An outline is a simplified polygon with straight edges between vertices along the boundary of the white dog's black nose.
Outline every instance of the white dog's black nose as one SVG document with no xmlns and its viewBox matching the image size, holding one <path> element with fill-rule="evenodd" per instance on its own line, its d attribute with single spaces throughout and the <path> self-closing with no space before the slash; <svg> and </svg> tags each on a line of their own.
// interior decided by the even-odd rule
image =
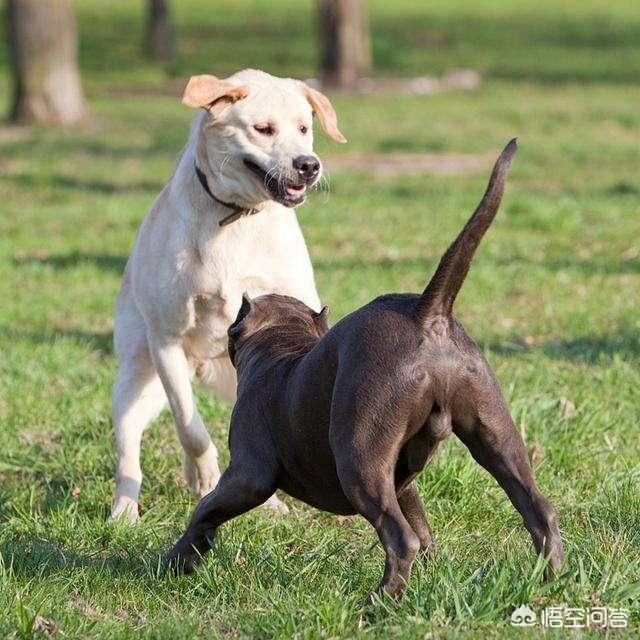
<svg viewBox="0 0 640 640">
<path fill-rule="evenodd" d="M 309 181 L 313 179 L 318 175 L 320 168 L 320 162 L 314 155 L 304 155 L 303 156 L 299 156 L 293 159 L 292 163 L 294 168 L 302 180 Z"/>
</svg>

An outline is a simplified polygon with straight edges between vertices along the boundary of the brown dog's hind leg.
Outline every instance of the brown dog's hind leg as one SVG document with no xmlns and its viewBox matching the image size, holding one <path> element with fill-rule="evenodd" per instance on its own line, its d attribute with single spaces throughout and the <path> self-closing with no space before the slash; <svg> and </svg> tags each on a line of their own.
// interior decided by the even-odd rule
<svg viewBox="0 0 640 640">
<path fill-rule="evenodd" d="M 415 482 L 411 482 L 397 496 L 398 502 L 404 516 L 420 540 L 420 552 L 435 552 L 436 544 L 429 524 L 427 520 L 422 500 L 416 487 Z"/>
<path fill-rule="evenodd" d="M 562 564 L 564 555 L 562 543 L 553 506 L 539 491 L 535 485 L 529 460 L 522 440 L 505 406 L 498 406 L 495 412 L 477 419 L 475 425 L 470 428 L 454 425 L 454 432 L 469 449 L 475 460 L 494 476 L 522 517 L 526 528 L 530 534 L 537 552 L 542 553 L 549 559 L 545 576 L 548 580 Z"/>
<path fill-rule="evenodd" d="M 187 529 L 183 535 L 165 557 L 165 563 L 177 573 L 192 573 L 201 558 L 210 548 L 209 542 L 214 536 L 219 526 L 225 522 L 242 514 L 262 504 L 272 495 L 276 487 L 276 477 L 257 476 L 251 466 L 233 464 L 223 473 L 215 490 L 204 497 L 195 509 Z"/>
<path fill-rule="evenodd" d="M 371 523 L 375 529 L 384 548 L 386 556 L 384 574 L 382 580 L 376 590 L 378 594 L 386 593 L 397 599 L 401 599 L 410 576 L 412 564 L 421 546 L 419 538 L 403 514 L 396 495 L 393 474 L 386 476 L 374 467 L 355 468 L 347 464 L 338 466 L 338 474 L 345 493 L 356 510 Z M 372 595 L 367 602 L 373 602 Z M 348 460 L 350 456 L 346 455 L 343 459 Z"/>
</svg>

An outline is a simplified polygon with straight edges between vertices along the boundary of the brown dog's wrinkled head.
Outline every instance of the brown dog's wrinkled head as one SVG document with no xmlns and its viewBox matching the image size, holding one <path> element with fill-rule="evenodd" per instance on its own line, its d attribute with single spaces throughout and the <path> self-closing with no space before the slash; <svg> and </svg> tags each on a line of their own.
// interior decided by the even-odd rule
<svg viewBox="0 0 640 640">
<path fill-rule="evenodd" d="M 329 330 L 328 319 L 328 307 L 324 307 L 320 312 L 316 312 L 301 301 L 288 295 L 270 294 L 251 299 L 245 291 L 242 299 L 242 303 L 235 321 L 228 329 L 230 359 L 235 366 L 239 351 L 249 343 L 267 350 L 271 355 L 288 355 L 305 352 Z"/>
</svg>

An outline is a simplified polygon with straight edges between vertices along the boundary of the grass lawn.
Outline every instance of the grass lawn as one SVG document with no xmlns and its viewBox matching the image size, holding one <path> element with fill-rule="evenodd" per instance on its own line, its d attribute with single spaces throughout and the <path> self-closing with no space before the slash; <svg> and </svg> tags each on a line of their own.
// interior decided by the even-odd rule
<svg viewBox="0 0 640 640">
<path fill-rule="evenodd" d="M 0 638 L 46 637 L 56 625 L 59 637 L 121 638 L 264 637 L 471 638 L 540 637 L 542 626 L 524 631 L 510 627 L 509 615 L 517 605 L 628 608 L 628 638 L 640 633 L 640 15 L 632 2 L 589 0 L 371 1 L 375 61 L 379 76 L 436 74 L 450 67 L 474 67 L 484 75 L 480 90 L 424 96 L 395 95 L 333 96 L 349 145 L 340 148 L 317 135 L 320 154 L 417 152 L 496 153 L 511 136 L 520 138 L 502 210 L 482 246 L 457 303 L 457 315 L 484 349 L 502 384 L 515 420 L 524 435 L 539 486 L 557 507 L 567 558 L 564 573 L 544 586 L 529 539 L 506 496 L 454 438 L 449 439 L 418 481 L 440 549 L 435 560 L 417 563 L 403 604 L 363 613 L 358 604 L 382 575 L 383 555 L 372 528 L 362 519 L 337 519 L 290 500 L 292 514 L 278 519 L 259 509 L 223 527 L 205 566 L 192 578 L 168 578 L 159 572 L 159 558 L 184 527 L 193 505 L 180 477 L 180 451 L 169 414 L 164 414 L 144 437 L 142 521 L 133 527 L 107 521 L 113 489 L 114 450 L 109 405 L 116 364 L 111 344 L 112 313 L 122 271 L 139 222 L 169 174 L 187 134 L 191 113 L 179 103 L 177 79 L 192 72 L 226 73 L 250 65 L 307 78 L 314 74 L 313 3 L 288 0 L 175 1 L 181 53 L 169 71 L 154 69 L 139 56 L 143 2 L 77 0 L 83 76 L 94 118 L 91 124 L 72 131 L 0 127 Z M 330 192 L 316 192 L 298 213 L 312 256 L 322 299 L 331 306 L 333 322 L 383 291 L 421 291 L 440 257 L 481 196 L 489 172 L 376 178 L 363 165 L 360 171 L 331 173 Z M 226 462 L 226 432 L 231 408 L 200 392 L 199 405 Z M 7 52 L 0 48 L 0 109 L 8 105 Z M 548 629 L 548 638 L 567 637 L 568 631 Z"/>
</svg>

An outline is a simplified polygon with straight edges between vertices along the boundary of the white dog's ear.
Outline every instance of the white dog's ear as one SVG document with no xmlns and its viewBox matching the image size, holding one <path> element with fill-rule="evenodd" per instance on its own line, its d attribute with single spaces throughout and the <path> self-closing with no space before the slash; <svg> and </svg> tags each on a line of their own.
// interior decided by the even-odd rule
<svg viewBox="0 0 640 640">
<path fill-rule="evenodd" d="M 300 87 L 303 94 L 311 106 L 315 115 L 317 115 L 323 129 L 328 136 L 339 143 L 345 143 L 348 141 L 339 130 L 337 124 L 337 115 L 330 101 L 325 95 L 318 91 L 301 82 Z"/>
<path fill-rule="evenodd" d="M 220 79 L 212 75 L 205 74 L 191 77 L 184 91 L 182 99 L 182 103 L 193 108 L 205 108 L 209 109 L 217 102 L 223 101 L 232 103 L 244 98 L 248 95 L 248 87 L 243 85 L 239 86 L 227 80 Z"/>
</svg>

